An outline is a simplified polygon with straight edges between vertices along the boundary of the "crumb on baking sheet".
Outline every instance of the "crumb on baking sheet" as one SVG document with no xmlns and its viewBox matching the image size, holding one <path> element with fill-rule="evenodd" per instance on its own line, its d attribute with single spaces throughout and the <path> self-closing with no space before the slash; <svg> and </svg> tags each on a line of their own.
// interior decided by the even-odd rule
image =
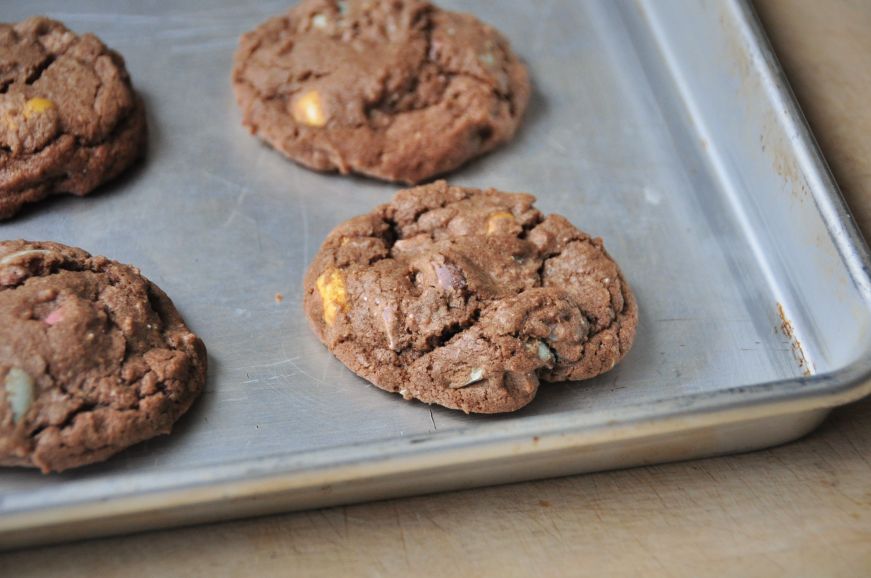
<svg viewBox="0 0 871 578">
<path fill-rule="evenodd" d="M 284 297 L 282 293 L 278 292 L 276 292 L 274 296 L 274 299 L 276 303 L 281 303 L 284 299 Z"/>
</svg>

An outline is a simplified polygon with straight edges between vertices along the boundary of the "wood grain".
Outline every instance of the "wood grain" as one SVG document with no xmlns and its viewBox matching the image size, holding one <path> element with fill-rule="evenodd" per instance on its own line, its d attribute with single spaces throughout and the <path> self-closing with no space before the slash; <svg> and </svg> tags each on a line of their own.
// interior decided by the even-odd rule
<svg viewBox="0 0 871 578">
<path fill-rule="evenodd" d="M 756 8 L 799 101 L 836 178 L 866 237 L 871 237 L 871 109 L 871 0 L 756 0 Z"/>
<path fill-rule="evenodd" d="M 818 431 L 800 442 L 752 454 L 331 509 L 82 543 L 0 555 L 0 575 L 21 578 L 31 576 L 112 577 L 194 576 L 231 577 L 264 576 L 558 576 L 703 576 L 769 577 L 871 576 L 871 398 L 837 411 Z M 756 4 L 800 101 L 866 235 L 871 228 L 871 1 L 763 0 Z"/>
</svg>

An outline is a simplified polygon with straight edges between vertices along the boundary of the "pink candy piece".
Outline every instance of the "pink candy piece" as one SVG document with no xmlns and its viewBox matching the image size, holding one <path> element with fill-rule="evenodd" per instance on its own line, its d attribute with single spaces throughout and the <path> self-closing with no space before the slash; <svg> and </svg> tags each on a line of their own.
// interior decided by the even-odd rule
<svg viewBox="0 0 871 578">
<path fill-rule="evenodd" d="M 49 325 L 52 326 L 60 322 L 63 318 L 61 308 L 53 310 L 46 318 L 45 316 L 44 322 Z"/>
</svg>

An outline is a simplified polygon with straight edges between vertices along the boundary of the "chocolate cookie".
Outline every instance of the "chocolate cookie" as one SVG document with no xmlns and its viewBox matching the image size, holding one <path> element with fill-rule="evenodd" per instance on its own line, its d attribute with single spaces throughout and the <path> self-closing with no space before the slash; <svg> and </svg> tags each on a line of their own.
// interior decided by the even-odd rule
<svg viewBox="0 0 871 578">
<path fill-rule="evenodd" d="M 469 412 L 492 413 L 516 410 L 533 400 L 541 380 L 550 382 L 591 378 L 609 370 L 631 349 L 638 319 L 636 301 L 617 264 L 607 254 L 600 239 L 588 236 L 559 215 L 544 216 L 533 206 L 534 196 L 457 187 L 439 182 L 398 192 L 392 202 L 337 226 L 327 238 L 306 274 L 304 307 L 313 329 L 330 350 L 350 369 L 381 388 L 411 398 Z"/>
<path fill-rule="evenodd" d="M 25 203 L 37 201 L 55 193 L 70 193 L 81 196 L 90 192 L 100 184 L 118 175 L 136 159 L 144 149 L 146 126 L 143 105 L 133 92 L 123 59 L 91 34 L 78 36 L 56 21 L 40 17 L 35 17 L 14 25 L 0 24 L 0 219 L 12 217 Z"/>
<path fill-rule="evenodd" d="M 386 180 L 415 183 L 450 170 L 512 138 L 528 103 L 530 87 L 527 71 L 500 33 L 468 14 L 450 13 L 420 0 L 304 0 L 286 14 L 271 19 L 242 37 L 236 54 L 232 80 L 244 123 L 251 131 L 293 160 L 318 171 L 354 172 Z"/>
<path fill-rule="evenodd" d="M 204 385 L 207 358 L 203 343 L 185 325 L 168 297 L 134 268 L 57 243 L 46 242 L 0 241 L 0 465 L 39 467 L 46 473 L 100 461 L 135 443 L 170 431 L 172 424 L 187 410 Z"/>
</svg>

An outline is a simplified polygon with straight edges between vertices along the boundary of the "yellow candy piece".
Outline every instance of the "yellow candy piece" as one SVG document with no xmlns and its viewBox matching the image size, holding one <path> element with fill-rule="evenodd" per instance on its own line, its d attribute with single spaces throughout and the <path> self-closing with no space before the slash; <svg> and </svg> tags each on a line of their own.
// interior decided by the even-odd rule
<svg viewBox="0 0 871 578">
<path fill-rule="evenodd" d="M 327 325 L 332 325 L 335 321 L 337 314 L 341 311 L 346 311 L 348 306 L 347 294 L 344 282 L 339 272 L 335 270 L 325 272 L 319 276 L 316 282 L 317 289 L 321 297 L 323 305 L 323 314 L 324 320 Z"/>
<path fill-rule="evenodd" d="M 291 109 L 293 118 L 299 123 L 315 127 L 323 127 L 327 122 L 327 118 L 322 105 L 319 93 L 315 90 L 311 90 L 296 97 L 292 104 Z"/>
<path fill-rule="evenodd" d="M 487 220 L 487 229 L 486 234 L 491 235 L 496 233 L 503 229 L 502 222 L 506 221 L 515 222 L 515 218 L 511 213 L 502 211 L 490 215 Z"/>
<path fill-rule="evenodd" d="M 29 118 L 35 114 L 40 114 L 55 107 L 55 103 L 51 100 L 39 97 L 35 97 L 25 102 L 23 113 L 25 118 Z"/>
</svg>

